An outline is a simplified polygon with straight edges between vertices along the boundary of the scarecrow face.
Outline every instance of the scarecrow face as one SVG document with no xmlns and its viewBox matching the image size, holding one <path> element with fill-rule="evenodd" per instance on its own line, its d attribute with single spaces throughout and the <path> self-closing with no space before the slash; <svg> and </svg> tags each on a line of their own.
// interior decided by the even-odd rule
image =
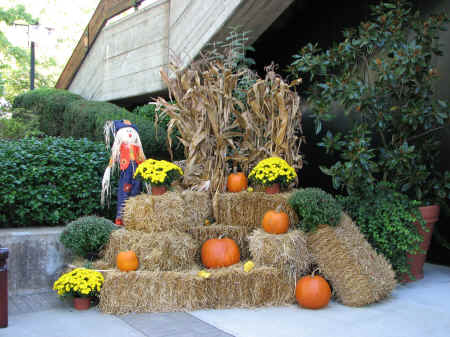
<svg viewBox="0 0 450 337">
<path fill-rule="evenodd" d="M 126 127 L 122 128 L 117 131 L 116 138 L 120 140 L 120 142 L 123 142 L 131 144 L 137 144 L 138 140 L 138 134 L 136 130 L 134 128 L 130 127 Z"/>
</svg>

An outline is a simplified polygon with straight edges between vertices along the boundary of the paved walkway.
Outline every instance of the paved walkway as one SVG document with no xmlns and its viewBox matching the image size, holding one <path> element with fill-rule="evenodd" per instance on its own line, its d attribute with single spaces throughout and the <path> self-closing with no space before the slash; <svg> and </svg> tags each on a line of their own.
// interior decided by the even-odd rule
<svg viewBox="0 0 450 337">
<path fill-rule="evenodd" d="M 190 313 L 160 313 L 134 314 L 118 316 L 102 314 L 95 307 L 85 311 L 76 311 L 67 303 L 60 301 L 53 292 L 26 296 L 15 296 L 10 298 L 9 315 L 9 326 L 5 329 L 0 329 L 0 337 L 133 337 L 170 337 L 174 336 L 187 337 L 267 337 L 298 337 L 309 336 L 332 337 L 420 337 L 428 336 L 441 337 L 450 337 L 450 268 L 441 266 L 425 264 L 425 279 L 396 288 L 390 298 L 379 303 L 360 308 L 347 307 L 332 301 L 327 308 L 319 310 L 306 310 L 295 306 L 262 308 L 254 310 L 237 309 L 219 310 L 203 310 Z"/>
</svg>

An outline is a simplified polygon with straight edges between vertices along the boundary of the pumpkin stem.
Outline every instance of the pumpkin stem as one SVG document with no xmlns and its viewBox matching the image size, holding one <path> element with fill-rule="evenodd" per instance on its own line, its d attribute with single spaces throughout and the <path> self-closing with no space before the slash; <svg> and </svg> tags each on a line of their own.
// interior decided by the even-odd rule
<svg viewBox="0 0 450 337">
<path fill-rule="evenodd" d="M 280 213 L 278 212 L 280 212 L 282 208 L 282 204 L 279 204 L 276 209 L 276 212 Z"/>
<path fill-rule="evenodd" d="M 233 173 L 237 173 L 237 166 L 234 165 L 233 168 Z"/>
<path fill-rule="evenodd" d="M 316 272 L 318 272 L 319 271 L 320 273 L 320 269 L 321 268 L 317 267 L 313 270 L 312 275 L 312 277 L 314 277 Z"/>
</svg>

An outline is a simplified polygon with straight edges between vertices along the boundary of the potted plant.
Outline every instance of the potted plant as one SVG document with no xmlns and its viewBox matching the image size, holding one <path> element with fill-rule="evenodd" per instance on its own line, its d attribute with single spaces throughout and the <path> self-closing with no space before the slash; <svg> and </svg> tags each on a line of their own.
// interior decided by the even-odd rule
<svg viewBox="0 0 450 337">
<path fill-rule="evenodd" d="M 296 224 L 297 228 L 307 233 L 316 231 L 317 227 L 323 225 L 328 225 L 334 227 L 338 225 L 341 219 L 342 207 L 330 194 L 318 188 L 305 188 L 294 192 L 290 197 L 288 201 L 290 205 L 297 214 L 300 221 Z"/>
<path fill-rule="evenodd" d="M 282 188 L 286 188 L 298 178 L 294 168 L 289 165 L 286 161 L 278 157 L 270 157 L 259 162 L 251 171 L 248 177 L 251 184 L 264 186 L 266 193 L 270 194 L 279 193 Z"/>
<path fill-rule="evenodd" d="M 419 200 L 424 218 L 430 221 L 425 232 L 417 225 L 424 237 L 422 247 L 426 251 L 431 236 L 432 224 L 437 218 L 439 210 L 438 203 L 450 198 L 450 173 L 439 171 L 441 131 L 449 126 L 450 114 L 447 102 L 437 99 L 434 93 L 434 80 L 439 76 L 432 61 L 434 55 L 441 55 L 438 33 L 450 22 L 446 14 L 432 15 L 426 18 L 414 11 L 408 1 L 382 2 L 373 8 L 371 21 L 361 23 L 357 29 L 349 29 L 344 32 L 344 41 L 324 52 L 310 44 L 303 48 L 292 65 L 292 73 L 309 78 L 308 101 L 316 125 L 316 133 L 320 133 L 324 123 L 333 120 L 338 114 L 335 109 L 344 111 L 344 117 L 350 124 L 349 129 L 336 132 L 329 128 L 319 144 L 329 154 L 337 155 L 337 161 L 329 167 L 321 167 L 323 172 L 332 177 L 333 186 L 337 189 L 344 188 L 349 195 L 362 195 L 374 188 L 377 182 L 390 182 L 396 191 L 407 194 L 411 200 Z M 423 265 L 425 254 L 410 258 Z M 422 277 L 421 266 L 415 266 L 416 278 Z M 430 210 L 435 213 L 428 217 Z"/>
<path fill-rule="evenodd" d="M 75 309 L 80 310 L 86 310 L 89 308 L 91 299 L 98 297 L 104 281 L 104 278 L 102 274 L 94 270 L 81 268 L 77 268 L 69 272 L 64 274 L 53 284 L 53 290 L 57 292 L 60 297 L 72 297 Z"/>
<path fill-rule="evenodd" d="M 378 253 L 384 255 L 391 264 L 396 274 L 396 278 L 401 282 L 412 280 L 417 278 L 407 261 L 410 255 L 424 253 L 420 245 L 423 240 L 418 229 L 418 225 L 422 228 L 425 224 L 421 217 L 418 207 L 419 202 L 414 200 L 410 200 L 408 196 L 395 191 L 392 184 L 383 183 L 379 183 L 372 189 L 361 195 L 355 193 L 345 197 L 338 198 L 344 209 L 357 224 L 361 232 Z"/>
<path fill-rule="evenodd" d="M 148 159 L 139 165 L 135 172 L 134 177 L 142 180 L 146 183 L 151 185 L 151 193 L 154 195 L 160 195 L 164 194 L 173 182 L 183 175 L 182 169 L 176 165 L 170 162 L 163 160 Z"/>
</svg>

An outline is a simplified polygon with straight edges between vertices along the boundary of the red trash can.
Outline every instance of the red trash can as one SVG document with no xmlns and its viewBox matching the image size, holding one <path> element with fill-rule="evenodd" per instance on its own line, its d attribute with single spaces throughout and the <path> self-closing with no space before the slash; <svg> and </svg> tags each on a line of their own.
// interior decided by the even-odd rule
<svg viewBox="0 0 450 337">
<path fill-rule="evenodd" d="M 0 328 L 6 328 L 8 325 L 8 287 L 7 266 L 7 260 L 9 252 L 7 248 L 0 248 Z"/>
</svg>

